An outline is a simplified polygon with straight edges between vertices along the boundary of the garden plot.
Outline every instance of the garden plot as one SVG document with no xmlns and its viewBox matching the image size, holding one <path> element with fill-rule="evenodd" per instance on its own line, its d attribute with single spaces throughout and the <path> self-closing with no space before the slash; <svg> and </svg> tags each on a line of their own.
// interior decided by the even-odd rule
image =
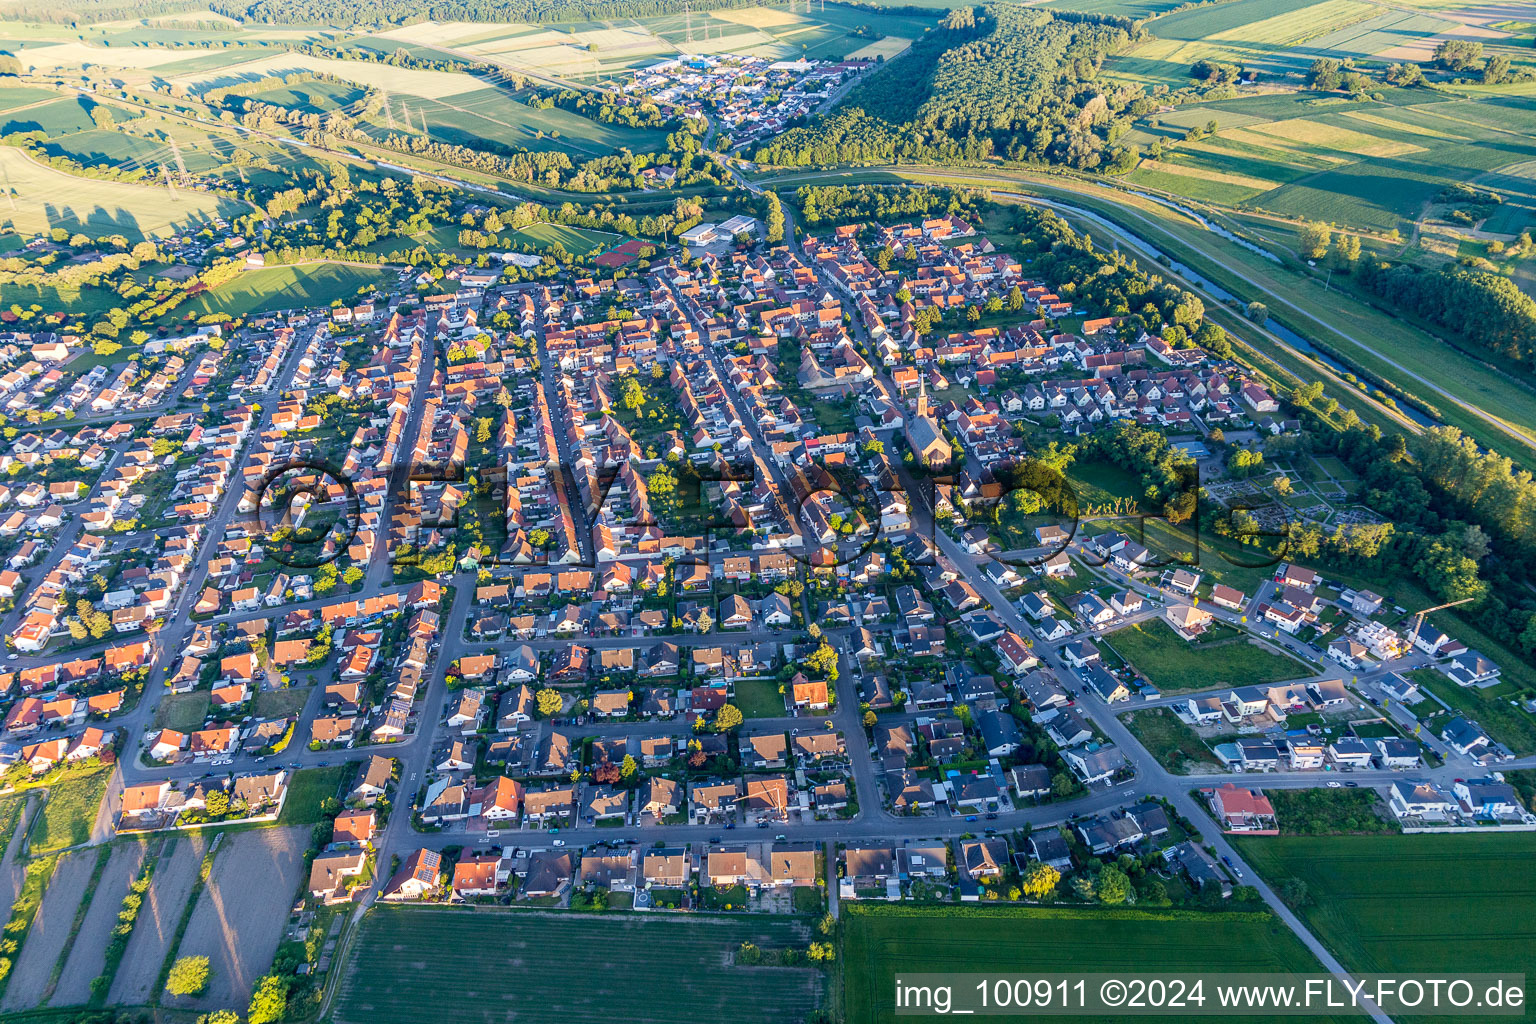
<svg viewBox="0 0 1536 1024">
<path fill-rule="evenodd" d="M 246 1006 L 256 980 L 267 970 L 278 947 L 304 867 L 304 853 L 310 837 L 309 828 L 283 828 L 242 832 L 228 836 L 214 863 L 212 877 L 200 897 L 177 952 L 177 956 L 206 955 L 210 960 L 211 978 L 207 992 L 195 999 L 168 999 L 177 1005 L 203 1009 Z"/>
<path fill-rule="evenodd" d="M 85 894 L 100 853 L 97 848 L 62 855 L 48 883 L 41 903 L 10 977 L 0 1009 L 9 1012 L 35 1007 L 42 1003 L 55 966 L 69 939 L 79 905 Z"/>
<path fill-rule="evenodd" d="M 147 847 L 143 842 L 116 845 L 94 891 L 91 902 L 51 999 L 51 1005 L 60 1006 L 86 1003 L 91 997 L 91 983 L 104 969 L 106 952 L 123 898 L 144 865 Z"/>
<path fill-rule="evenodd" d="M 150 999 L 199 871 L 207 843 L 205 836 L 194 835 L 172 841 L 172 848 L 162 850 L 152 881 L 109 994 L 109 1002 L 131 1005 L 142 1005 Z"/>
</svg>

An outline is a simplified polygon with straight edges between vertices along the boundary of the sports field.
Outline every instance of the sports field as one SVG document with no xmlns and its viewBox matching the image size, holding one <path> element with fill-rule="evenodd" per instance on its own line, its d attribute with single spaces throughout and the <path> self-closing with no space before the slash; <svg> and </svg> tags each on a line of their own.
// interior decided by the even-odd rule
<svg viewBox="0 0 1536 1024">
<path fill-rule="evenodd" d="M 327 306 L 335 299 L 353 299 L 361 287 L 394 282 L 396 273 L 387 269 L 324 263 L 295 266 L 281 266 L 243 272 L 232 281 L 210 292 L 205 292 L 189 300 L 181 309 L 198 315 L 220 312 L 236 316 L 258 312 Z"/>
<path fill-rule="evenodd" d="M 730 956 L 744 940 L 765 948 L 806 947 L 815 933 L 804 920 L 785 917 L 590 915 L 513 910 L 462 911 L 377 906 L 367 914 L 345 964 L 333 1016 L 339 1024 L 487 1024 L 511 1021 L 527 1024 L 798 1024 L 823 1000 L 824 975 L 810 969 L 733 967 Z"/>
<path fill-rule="evenodd" d="M 1113 631 L 1105 641 L 1164 693 L 1190 692 L 1226 685 L 1253 685 L 1306 676 L 1310 670 L 1293 659 L 1275 654 L 1241 638 L 1204 643 L 1184 641 L 1162 618 Z"/>
<path fill-rule="evenodd" d="M 1528 869 L 1536 849 L 1536 834 L 1437 835 L 1237 838 L 1242 854 L 1273 886 L 1292 876 L 1306 882 L 1311 899 L 1300 911 L 1305 921 L 1348 969 L 1367 972 L 1454 971 L 1509 971 L 1536 975 L 1536 880 Z"/>
<path fill-rule="evenodd" d="M 4 147 L 0 149 L 0 225 L 8 224 L 23 234 L 43 233 L 54 227 L 96 235 L 120 233 L 133 240 L 167 236 L 207 224 L 218 216 L 229 217 L 250 209 L 243 203 L 182 188 L 173 197 L 165 188 L 83 178 L 45 167 L 17 148 Z M 14 206 L 3 196 L 7 193 L 14 197 Z"/>
<path fill-rule="evenodd" d="M 900 974 L 926 972 L 1085 972 L 1126 970 L 1150 973 L 1183 970 L 1276 972 L 1320 970 L 1315 960 L 1286 927 L 1266 911 L 1217 912 L 1059 907 L 881 907 L 843 904 L 843 1011 L 846 1024 L 884 1024 L 895 1019 L 894 980 Z M 1085 1017 L 1030 1016 L 985 1018 L 1012 1021 L 1084 1021 Z M 1093 1018 L 1101 1022 L 1135 1018 Z M 1244 1016 L 1245 1022 L 1270 1019 Z"/>
</svg>

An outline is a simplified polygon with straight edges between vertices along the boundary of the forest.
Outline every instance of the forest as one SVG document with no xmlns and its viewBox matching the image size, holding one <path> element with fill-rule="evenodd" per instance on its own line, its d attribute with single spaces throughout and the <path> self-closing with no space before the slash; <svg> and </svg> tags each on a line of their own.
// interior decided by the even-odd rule
<svg viewBox="0 0 1536 1024">
<path fill-rule="evenodd" d="M 834 117 L 790 130 L 756 151 L 754 158 L 760 163 L 794 166 L 868 160 L 976 160 L 999 155 L 1015 161 L 1057 164 L 1085 170 L 1134 163 L 1134 151 L 1113 145 L 1133 118 L 1150 111 L 1152 103 L 1137 87 L 1117 87 L 1099 78 L 1104 60 L 1131 42 L 1131 35 L 1120 24 L 1060 17 L 1047 11 L 998 6 L 975 11 L 958 7 L 906 57 L 885 68 L 850 93 Z"/>
<path fill-rule="evenodd" d="M 1484 349 L 1529 368 L 1536 369 L 1536 302 L 1509 279 L 1498 274 L 1455 268 L 1427 270 L 1405 264 L 1395 265 L 1367 260 L 1356 273 L 1362 284 L 1374 294 Z"/>
<path fill-rule="evenodd" d="M 970 215 L 982 195 L 978 190 L 938 186 L 925 187 L 865 185 L 803 186 L 795 191 L 796 203 L 805 222 L 811 225 L 871 218 L 886 221 L 915 216 L 923 217 L 942 214 Z"/>
</svg>

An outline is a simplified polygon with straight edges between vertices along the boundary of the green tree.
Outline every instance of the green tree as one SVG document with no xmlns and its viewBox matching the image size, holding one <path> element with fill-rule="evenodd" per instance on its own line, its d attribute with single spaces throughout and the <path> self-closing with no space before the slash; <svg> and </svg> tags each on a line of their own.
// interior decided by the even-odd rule
<svg viewBox="0 0 1536 1024">
<path fill-rule="evenodd" d="M 209 957 L 200 955 L 190 955 L 179 958 L 173 965 L 167 978 L 166 991 L 174 996 L 195 996 L 205 992 L 211 977 Z"/>
<path fill-rule="evenodd" d="M 1060 872 L 1055 868 L 1044 863 L 1036 862 L 1030 866 L 1021 878 L 1021 886 L 1024 894 L 1035 900 L 1044 900 L 1053 894 L 1060 880 Z"/>
<path fill-rule="evenodd" d="M 734 704 L 725 703 L 716 711 L 713 725 L 716 730 L 722 732 L 729 731 L 740 726 L 744 719 L 742 712 Z"/>
<path fill-rule="evenodd" d="M 1132 888 L 1129 877 L 1119 868 L 1113 865 L 1107 865 L 1099 871 L 1095 881 L 1095 889 L 1098 900 L 1105 905 L 1116 905 L 1124 903 L 1131 898 Z"/>
<path fill-rule="evenodd" d="M 247 1011 L 248 1024 L 275 1024 L 286 1015 L 288 996 L 288 984 L 280 975 L 268 974 L 260 979 L 257 984 Z"/>
<path fill-rule="evenodd" d="M 1329 225 L 1321 222 L 1307 222 L 1302 225 L 1299 234 L 1299 247 L 1304 258 L 1317 259 L 1325 255 L 1328 250 L 1332 236 L 1332 230 Z"/>
</svg>

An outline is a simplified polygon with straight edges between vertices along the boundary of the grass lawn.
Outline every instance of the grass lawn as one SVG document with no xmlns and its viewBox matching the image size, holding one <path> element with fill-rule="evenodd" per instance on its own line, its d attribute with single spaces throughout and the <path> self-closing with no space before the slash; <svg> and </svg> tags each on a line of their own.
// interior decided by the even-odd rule
<svg viewBox="0 0 1536 1024">
<path fill-rule="evenodd" d="M 907 973 L 1116 971 L 1171 972 L 1180 970 L 1277 972 L 1321 969 L 1288 928 L 1266 911 L 1216 912 L 1058 907 L 882 907 L 844 904 L 842 926 L 844 985 L 843 1019 L 849 1024 L 876 1024 L 896 1020 L 893 996 L 894 977 Z M 1088 1018 L 1028 1015 L 989 1019 L 1044 1021 L 1082 1021 Z M 1095 1017 L 1098 1022 L 1135 1019 Z"/>
<path fill-rule="evenodd" d="M 337 797 L 341 783 L 357 769 L 351 763 L 317 768 L 303 769 L 294 772 L 290 784 L 289 793 L 278 820 L 278 825 L 291 825 L 314 824 L 322 820 L 321 805 L 326 798 Z"/>
<path fill-rule="evenodd" d="M 780 718 L 786 715 L 784 696 L 778 690 L 779 684 L 774 680 L 740 680 L 735 684 L 734 695 L 731 702 L 740 709 L 745 718 Z"/>
<path fill-rule="evenodd" d="M 260 691 L 255 698 L 255 714 L 261 718 L 292 717 L 297 716 L 303 709 L 311 692 L 310 687 L 290 687 L 281 689 Z"/>
<path fill-rule="evenodd" d="M 210 706 L 211 698 L 208 691 L 196 691 L 185 694 L 166 694 L 155 709 L 154 724 L 156 728 L 166 728 L 185 733 L 200 729 L 205 721 Z"/>
<path fill-rule="evenodd" d="M 1219 763 L 1209 749 L 1191 728 L 1178 718 L 1172 710 L 1165 708 L 1155 708 L 1121 716 L 1132 733 L 1165 768 L 1174 773 L 1191 773 L 1200 768 L 1220 769 Z"/>
<path fill-rule="evenodd" d="M 227 284 L 194 297 L 178 309 L 179 314 L 190 312 L 200 315 L 217 312 L 240 315 L 278 310 L 329 306 L 334 299 L 354 299 L 361 287 L 374 287 L 396 281 L 397 273 L 389 269 L 351 266 L 323 263 L 300 266 L 281 266 L 243 272 Z"/>
<path fill-rule="evenodd" d="M 19 816 L 27 798 L 26 793 L 0 798 L 0 856 L 7 849 L 19 820 Z"/>
<path fill-rule="evenodd" d="M 111 767 L 100 767 L 70 775 L 50 785 L 47 800 L 32 829 L 29 851 L 34 857 L 88 841 L 112 771 Z"/>
<path fill-rule="evenodd" d="M 1249 685 L 1266 683 L 1308 675 L 1310 670 L 1293 659 L 1272 653 L 1243 639 L 1202 644 L 1185 642 L 1160 618 L 1112 632 L 1105 638 L 1124 658 L 1165 694 L 1203 690 L 1222 685 Z"/>
<path fill-rule="evenodd" d="M 1460 714 L 1482 726 L 1491 738 L 1507 746 L 1519 756 L 1536 752 L 1536 717 L 1509 702 L 1518 688 L 1515 683 L 1500 683 L 1485 689 L 1459 686 L 1437 670 L 1421 669 L 1408 674 L 1420 687 L 1432 693 Z"/>
<path fill-rule="evenodd" d="M 1311 900 L 1299 913 L 1349 970 L 1364 972 L 1467 971 L 1536 973 L 1536 880 L 1527 868 L 1536 852 L 1536 835 L 1526 833 L 1447 835 L 1234 838 L 1244 856 L 1272 885 L 1292 876 L 1307 882 Z"/>
<path fill-rule="evenodd" d="M 690 915 L 683 917 L 620 914 L 594 915 L 513 910 L 468 912 L 379 906 L 367 913 L 343 976 L 333 1013 L 338 1024 L 367 1024 L 384 1018 L 395 1024 L 478 1024 L 514 1020 L 521 1024 L 685 1024 L 799 1024 L 823 999 L 824 975 L 811 969 L 736 968 L 728 957 L 745 940 L 766 949 L 807 945 L 814 936 L 808 921 L 791 917 Z M 509 986 L 497 979 L 507 969 L 518 970 L 519 981 Z M 594 955 L 600 955 L 604 970 L 593 971 Z"/>
<path fill-rule="evenodd" d="M 611 233 L 578 227 L 552 223 L 539 223 L 510 233 L 514 243 L 527 243 L 541 251 L 552 248 L 557 243 L 569 253 L 575 255 L 585 255 L 606 251 L 623 241 L 622 237 Z"/>
</svg>

